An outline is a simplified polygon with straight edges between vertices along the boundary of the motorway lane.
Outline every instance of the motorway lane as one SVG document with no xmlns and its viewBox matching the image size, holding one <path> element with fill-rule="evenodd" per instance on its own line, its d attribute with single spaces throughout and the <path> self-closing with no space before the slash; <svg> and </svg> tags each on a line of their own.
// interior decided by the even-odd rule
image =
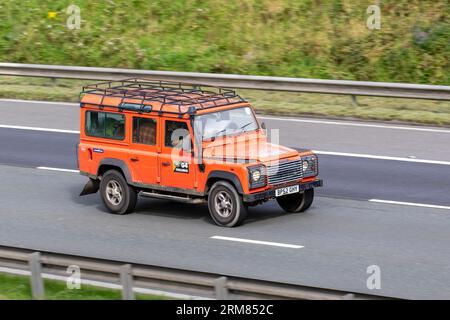
<svg viewBox="0 0 450 320">
<path fill-rule="evenodd" d="M 0 163 L 11 165 L 26 166 L 45 166 L 62 168 L 77 169 L 76 147 L 79 140 L 79 134 L 68 134 L 34 131 L 0 128 L 0 150 L 2 150 L 0 154 Z"/>
<path fill-rule="evenodd" d="M 337 152 L 365 154 L 396 157 L 408 157 L 412 156 L 422 159 L 450 161 L 450 128 L 444 128 L 420 126 L 408 126 L 402 125 L 365 122 L 333 121 L 322 119 L 294 118 L 285 118 L 261 116 L 269 129 L 280 129 L 280 144 L 298 148 L 308 148 L 316 150 Z M 29 101 L 13 101 L 0 99 L 0 125 L 16 125 L 73 130 L 79 130 L 79 109 L 78 104 L 57 103 Z"/>
<path fill-rule="evenodd" d="M 124 216 L 109 215 L 105 211 L 97 194 L 79 198 L 77 195 L 85 179 L 76 173 L 56 172 L 1 165 L 0 243 L 5 245 L 141 263 L 322 287 L 407 298 L 450 298 L 450 236 L 448 232 L 450 225 L 450 211 L 424 208 L 410 208 L 359 201 L 318 197 L 311 210 L 304 214 L 282 214 L 274 201 L 251 209 L 248 221 L 242 227 L 230 229 L 217 227 L 211 223 L 206 206 L 184 205 L 160 200 L 140 199 L 136 213 Z M 210 239 L 213 235 L 283 243 L 304 246 L 301 250 Z M 367 270 L 368 265 L 378 265 L 381 269 L 381 291 L 371 291 L 366 288 Z"/>
<path fill-rule="evenodd" d="M 450 206 L 450 166 L 415 163 L 324 155 L 319 155 L 320 175 L 325 181 L 325 187 L 318 189 L 318 195 L 341 198 L 367 200 L 374 198 L 379 199 L 421 203 Z M 57 133 L 0 128 L 0 163 L 12 165 L 35 167 L 41 166 L 71 169 L 77 169 L 75 147 L 79 139 L 77 134 Z"/>
<path fill-rule="evenodd" d="M 325 151 L 374 155 L 405 158 L 412 157 L 419 159 L 450 161 L 450 128 L 444 128 L 413 126 L 402 126 L 390 124 L 362 122 L 335 121 L 316 119 L 263 117 L 269 129 L 279 129 L 281 143 L 292 147 L 303 148 Z"/>
<path fill-rule="evenodd" d="M 445 210 L 370 203 L 366 199 L 375 198 L 450 206 L 450 166 L 320 155 L 321 175 L 326 182 L 310 212 L 300 215 L 283 215 L 274 201 L 250 210 L 250 220 L 240 228 L 224 229 L 211 225 L 206 206 L 181 206 L 176 203 L 145 199 L 140 200 L 137 214 L 121 217 L 106 214 L 97 195 L 78 198 L 78 194 L 86 179 L 73 173 L 42 171 L 26 167 L 46 166 L 71 169 L 76 167 L 74 148 L 79 135 L 0 128 L 0 163 L 13 166 L 0 166 L 0 243 L 40 249 L 214 272 L 362 292 L 368 292 L 365 283 L 367 265 L 376 264 L 382 268 L 382 294 L 411 298 L 449 298 L 449 224 L 450 210 Z M 450 161 L 449 137 L 447 131 L 422 131 L 352 126 L 289 121 L 284 121 L 280 143 L 295 147 L 311 147 L 317 150 L 364 153 L 400 157 L 415 156 L 426 159 Z M 0 101 L 1 124 L 78 130 L 78 108 L 74 105 L 42 103 Z M 290 249 L 262 246 L 209 239 L 215 235 L 279 242 L 305 246 L 297 251 Z M 265 120 L 270 129 L 281 125 L 279 120 Z"/>
</svg>

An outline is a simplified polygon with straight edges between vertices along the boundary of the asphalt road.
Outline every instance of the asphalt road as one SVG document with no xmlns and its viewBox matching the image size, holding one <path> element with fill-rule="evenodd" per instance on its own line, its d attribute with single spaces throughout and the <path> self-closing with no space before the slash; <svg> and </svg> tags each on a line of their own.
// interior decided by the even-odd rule
<svg viewBox="0 0 450 320">
<path fill-rule="evenodd" d="M 450 166 L 382 160 L 324 155 L 320 155 L 319 159 L 320 163 L 320 175 L 325 181 L 325 187 L 318 189 L 318 195 L 350 199 L 367 200 L 372 198 L 407 202 L 414 202 L 438 205 L 450 205 Z M 31 167 L 37 167 L 41 166 L 70 169 L 77 169 L 75 147 L 79 139 L 78 134 L 46 132 L 0 128 L 0 163 L 4 164 Z"/>
<path fill-rule="evenodd" d="M 450 128 L 419 127 L 400 125 L 314 119 L 265 117 L 259 118 L 266 122 L 268 129 L 279 129 L 280 141 L 283 145 L 299 148 L 310 148 L 315 150 L 400 157 L 415 157 L 419 159 L 424 159 L 450 161 Z M 17 101 L 0 100 L 0 125 L 13 125 L 73 130 L 79 130 L 79 110 L 77 104 Z"/>
<path fill-rule="evenodd" d="M 0 166 L 1 177 L 0 192 L 2 196 L 0 232 L 0 244 L 158 265 L 307 285 L 412 298 L 450 298 L 450 282 L 450 216 L 448 210 L 409 208 L 358 201 L 318 197 L 312 209 L 304 214 L 282 214 L 274 202 L 251 209 L 248 222 L 238 228 L 220 228 L 212 224 L 206 206 L 184 205 L 160 200 L 140 199 L 136 214 L 117 216 L 106 213 L 97 194 L 78 198 L 79 190 L 85 179 L 76 173 L 52 172 L 28 168 Z M 210 239 L 216 235 L 275 242 L 305 246 L 300 249 L 295 249 Z M 366 268 L 371 265 L 378 265 L 381 270 L 381 291 L 369 291 L 366 286 Z"/>
<path fill-rule="evenodd" d="M 71 169 L 76 168 L 74 149 L 79 136 L 75 133 L 50 132 L 7 128 L 8 125 L 73 130 L 78 130 L 78 109 L 72 105 L 60 105 L 25 102 L 0 101 L 0 244 L 190 269 L 345 290 L 409 298 L 450 298 L 450 210 L 367 202 L 373 198 L 435 205 L 450 206 L 450 165 L 374 159 L 339 155 L 320 155 L 321 176 L 325 181 L 325 187 L 321 189 L 311 210 L 304 214 L 290 215 L 282 214 L 274 201 L 251 209 L 249 219 L 243 226 L 233 229 L 219 228 L 212 224 L 205 206 L 182 205 L 158 200 L 140 199 L 136 215 L 115 216 L 105 213 L 98 195 L 77 197 L 86 179 L 74 173 L 37 170 L 39 166 Z M 389 125 L 376 125 L 315 120 L 319 122 L 300 122 L 289 120 L 282 123 L 281 143 L 294 147 L 312 147 L 317 150 L 395 157 L 415 156 L 421 159 L 450 161 L 449 130 L 437 128 L 393 127 Z M 215 235 L 300 245 L 305 248 L 295 249 L 210 239 Z M 366 286 L 366 267 L 374 264 L 380 266 L 382 274 L 382 290 L 369 291 Z M 280 127 L 280 120 L 266 120 L 269 127 Z"/>
</svg>

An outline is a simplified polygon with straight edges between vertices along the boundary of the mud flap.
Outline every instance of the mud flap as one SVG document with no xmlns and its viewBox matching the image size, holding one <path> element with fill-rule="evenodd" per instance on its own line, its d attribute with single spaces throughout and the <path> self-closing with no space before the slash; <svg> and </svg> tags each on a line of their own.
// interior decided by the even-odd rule
<svg viewBox="0 0 450 320">
<path fill-rule="evenodd" d="M 82 196 L 95 193 L 99 190 L 100 182 L 99 180 L 93 179 L 89 179 L 89 181 L 87 182 L 79 196 Z"/>
</svg>

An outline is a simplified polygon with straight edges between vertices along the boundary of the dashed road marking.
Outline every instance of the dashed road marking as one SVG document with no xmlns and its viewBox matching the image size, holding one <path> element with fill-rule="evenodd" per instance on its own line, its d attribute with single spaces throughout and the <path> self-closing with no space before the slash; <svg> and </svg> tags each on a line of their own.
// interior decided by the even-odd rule
<svg viewBox="0 0 450 320">
<path fill-rule="evenodd" d="M 36 131 L 49 132 L 66 133 L 75 134 L 79 134 L 80 132 L 75 130 L 57 129 L 52 128 L 32 127 L 26 126 L 6 125 L 0 125 L 0 128 L 11 129 L 25 130 Z"/>
<path fill-rule="evenodd" d="M 44 170 L 55 171 L 66 172 L 75 173 L 79 173 L 79 170 L 67 169 L 62 168 L 46 167 L 38 167 L 35 169 Z"/>
<path fill-rule="evenodd" d="M 291 244 L 272 242 L 255 240 L 239 238 L 228 237 L 220 236 L 212 236 L 211 239 L 230 241 L 246 243 L 262 245 L 272 246 L 289 248 L 294 249 L 299 249 L 304 248 L 304 246 Z"/>
<path fill-rule="evenodd" d="M 398 205 L 411 206 L 420 207 L 424 207 L 428 208 L 439 209 L 450 210 L 450 206 L 446 206 L 427 204 L 417 203 L 405 202 L 386 200 L 374 199 L 370 199 L 369 202 L 380 203 Z"/>
</svg>

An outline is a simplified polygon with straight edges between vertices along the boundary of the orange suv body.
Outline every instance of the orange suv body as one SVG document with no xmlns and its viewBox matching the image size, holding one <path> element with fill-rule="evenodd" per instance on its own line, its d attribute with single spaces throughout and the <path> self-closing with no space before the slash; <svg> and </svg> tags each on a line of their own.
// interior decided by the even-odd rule
<svg viewBox="0 0 450 320">
<path fill-rule="evenodd" d="M 167 199 L 189 203 L 207 203 L 212 217 L 216 224 L 230 227 L 240 224 L 245 218 L 248 206 L 256 205 L 275 198 L 284 210 L 290 212 L 299 212 L 307 210 L 313 201 L 315 187 L 322 186 L 322 180 L 318 179 L 318 160 L 316 155 L 310 150 L 299 151 L 269 142 L 262 125 L 257 120 L 252 106 L 232 90 L 212 87 L 168 82 L 131 79 L 122 81 L 101 83 L 84 87 L 80 100 L 81 121 L 80 140 L 77 152 L 80 173 L 90 178 L 81 195 L 100 191 L 103 202 L 112 213 L 123 214 L 133 211 L 138 196 Z"/>
</svg>

